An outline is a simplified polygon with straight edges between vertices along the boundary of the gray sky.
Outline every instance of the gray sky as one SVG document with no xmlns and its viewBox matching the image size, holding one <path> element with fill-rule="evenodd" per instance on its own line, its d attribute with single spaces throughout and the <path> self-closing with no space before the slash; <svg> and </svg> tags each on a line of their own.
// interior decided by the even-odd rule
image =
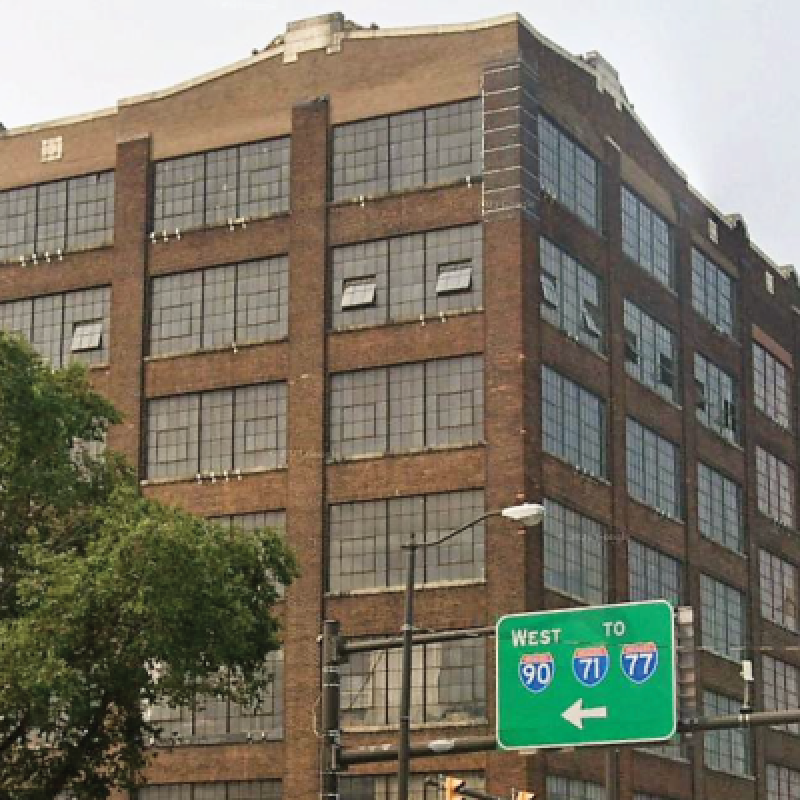
<svg viewBox="0 0 800 800">
<path fill-rule="evenodd" d="M 800 234 L 793 222 L 800 204 L 800 149 L 795 143 L 800 117 L 796 33 L 800 26 L 800 3 L 792 0 L 526 0 L 517 6 L 462 0 L 409 0 L 389 6 L 356 0 L 334 6 L 303 0 L 0 0 L 0 123 L 14 127 L 115 105 L 119 98 L 163 88 L 240 59 L 284 31 L 286 22 L 338 9 L 358 23 L 388 27 L 463 22 L 519 10 L 539 31 L 575 54 L 597 49 L 618 69 L 626 92 L 641 118 L 674 161 L 687 173 L 691 183 L 724 213 L 739 212 L 745 217 L 752 239 L 779 264 L 800 262 Z"/>
</svg>

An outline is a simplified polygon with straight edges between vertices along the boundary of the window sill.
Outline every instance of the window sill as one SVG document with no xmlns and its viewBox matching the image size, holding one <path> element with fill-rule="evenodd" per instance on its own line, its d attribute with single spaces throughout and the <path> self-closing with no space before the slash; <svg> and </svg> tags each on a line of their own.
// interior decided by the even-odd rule
<svg viewBox="0 0 800 800">
<path fill-rule="evenodd" d="M 542 452 L 562 464 L 571 469 L 577 475 L 588 479 L 602 486 L 611 487 L 612 483 L 608 478 L 594 474 L 583 468 L 568 461 L 560 456 L 543 449 Z"/>
<path fill-rule="evenodd" d="M 779 533 L 786 535 L 795 535 L 796 533 L 794 526 L 786 524 L 766 514 L 762 511 L 757 509 L 757 512 L 760 518 L 767 521 L 771 525 L 775 527 Z"/>
<path fill-rule="evenodd" d="M 32 260 L 32 254 L 28 254 L 7 260 L 0 260 L 0 268 L 23 267 L 27 269 L 37 266 L 51 266 L 55 263 L 62 261 L 69 256 L 85 253 L 95 252 L 99 250 L 112 250 L 114 246 L 114 241 L 92 246 L 73 249 L 63 249 L 61 259 L 55 253 L 51 254 L 49 261 L 45 258 L 44 254 L 36 254 L 38 264 L 34 264 Z M 24 263 L 20 260 L 24 257 Z"/>
<path fill-rule="evenodd" d="M 737 347 L 742 347 L 740 342 L 733 332 L 729 333 L 723 330 L 717 326 L 706 317 L 702 313 L 692 306 L 697 319 L 700 320 L 707 330 Z"/>
<path fill-rule="evenodd" d="M 579 605 L 584 607 L 605 604 L 603 603 L 609 602 L 605 599 L 595 602 L 590 601 L 584 597 L 574 594 L 555 586 L 545 583 L 544 586 L 545 590 L 551 592 Z"/>
<path fill-rule="evenodd" d="M 237 470 L 229 470 L 226 478 L 222 472 L 214 472 L 214 477 L 212 481 L 210 472 L 202 473 L 197 473 L 193 475 L 143 479 L 139 480 L 139 485 L 143 487 L 178 484 L 179 483 L 192 483 L 198 485 L 216 483 L 226 483 L 241 480 L 249 476 L 283 471 L 287 470 L 287 465 L 273 467 L 259 467 Z"/>
<path fill-rule="evenodd" d="M 701 427 L 726 445 L 731 447 L 743 454 L 744 454 L 744 448 L 740 443 L 727 437 L 716 430 L 706 425 L 703 421 L 696 417 L 696 421 Z"/>
<path fill-rule="evenodd" d="M 146 749 L 172 749 L 178 747 L 213 746 L 219 745 L 276 743 L 284 740 L 284 733 L 276 734 L 268 732 L 255 731 L 250 733 L 218 734 L 204 736 L 200 735 L 180 736 L 173 740 L 168 737 L 157 739 L 147 746 Z"/>
<path fill-rule="evenodd" d="M 602 350 L 595 349 L 583 342 L 580 338 L 573 335 L 544 317 L 540 312 L 540 318 L 542 322 L 567 340 L 585 349 L 606 363 L 609 362 L 608 354 Z"/>
<path fill-rule="evenodd" d="M 329 334 L 338 334 L 366 330 L 374 330 L 380 328 L 400 327 L 418 324 L 422 327 L 431 322 L 445 323 L 448 319 L 481 314 L 485 311 L 482 305 L 471 308 L 444 311 L 428 314 L 423 314 L 405 319 L 391 319 L 384 322 L 347 325 L 329 329 Z"/>
<path fill-rule="evenodd" d="M 658 286 L 669 294 L 676 300 L 681 299 L 676 288 L 664 283 L 653 273 L 644 266 L 627 254 L 623 249 L 621 253 L 624 262 L 636 269 L 638 272 L 647 276 Z"/>
<path fill-rule="evenodd" d="M 635 748 L 638 752 L 658 758 L 664 759 L 671 762 L 687 766 L 691 764 L 691 759 L 683 755 L 671 755 L 660 750 L 662 748 L 676 745 L 672 742 L 668 740 L 663 743 L 653 743 L 648 746 L 639 746 Z"/>
<path fill-rule="evenodd" d="M 484 717 L 479 719 L 439 721 L 435 722 L 417 723 L 411 722 L 411 730 L 426 730 L 475 727 L 488 725 L 488 719 Z M 342 725 L 342 733 L 372 733 L 392 731 L 398 731 L 398 725 L 392 724 L 390 725 L 354 726 Z"/>
<path fill-rule="evenodd" d="M 723 776 L 737 778 L 751 782 L 755 782 L 755 776 L 751 774 L 744 774 L 725 769 L 721 767 L 712 767 L 707 765 L 704 759 L 703 763 L 703 767 L 710 772 Z"/>
<path fill-rule="evenodd" d="M 331 199 L 327 202 L 329 208 L 345 207 L 355 205 L 363 205 L 367 202 L 408 195 L 423 192 L 431 192 L 447 188 L 452 188 L 465 185 L 469 188 L 484 181 L 482 175 L 467 176 L 442 182 L 423 184 L 417 186 L 381 192 L 375 194 L 355 195 L 338 199 Z"/>
<path fill-rule="evenodd" d="M 189 350 L 184 350 L 145 356 L 143 360 L 146 363 L 158 362 L 175 358 L 191 356 L 199 356 L 231 351 L 235 353 L 239 350 L 245 349 L 249 349 L 266 344 L 271 344 L 284 343 L 288 341 L 288 336 L 282 336 L 274 339 L 256 340 L 241 342 L 234 342 L 210 348 L 204 348 Z"/>
<path fill-rule="evenodd" d="M 597 225 L 593 225 L 577 213 L 566 205 L 554 194 L 546 190 L 540 184 L 540 201 L 541 205 L 549 204 L 557 207 L 568 214 L 582 225 L 586 229 L 601 239 L 605 240 L 607 236 L 602 224 L 602 220 L 598 218 Z M 601 216 L 599 208 L 597 217 Z"/>
<path fill-rule="evenodd" d="M 696 650 L 718 658 L 726 662 L 739 666 L 741 666 L 741 661 L 734 656 L 718 651 L 707 645 L 701 644 L 697 646 Z M 741 646 L 742 652 L 745 650 L 744 646 Z"/>
<path fill-rule="evenodd" d="M 703 539 L 721 548 L 726 552 L 739 557 L 745 560 L 749 560 L 749 556 L 746 552 L 733 548 L 718 540 L 702 532 L 698 526 L 698 532 Z"/>
<path fill-rule="evenodd" d="M 676 517 L 653 506 L 644 501 L 637 498 L 628 493 L 629 500 L 638 506 L 649 511 L 659 517 L 678 525 L 685 526 L 686 523 L 684 519 Z"/>
<path fill-rule="evenodd" d="M 772 417 L 764 411 L 754 406 L 757 418 L 765 419 L 768 423 L 779 431 L 790 436 L 793 436 L 793 432 L 790 424 L 788 425 L 784 425 Z"/>
<path fill-rule="evenodd" d="M 651 395 L 678 411 L 683 411 L 683 406 L 678 401 L 666 397 L 653 387 L 646 384 L 630 373 L 626 367 L 626 376 L 638 386 L 642 388 Z"/>
<path fill-rule="evenodd" d="M 233 227 L 226 221 L 210 225 L 195 226 L 187 228 L 173 227 L 169 229 L 165 229 L 150 231 L 147 238 L 152 245 L 165 243 L 172 239 L 179 238 L 185 235 L 205 231 L 218 231 L 227 227 L 231 233 L 237 225 L 243 228 L 248 224 L 258 221 L 290 216 L 290 208 L 287 209 L 254 216 L 232 218 Z M 163 237 L 166 232 L 166 238 Z"/>
<path fill-rule="evenodd" d="M 98 363 L 85 365 L 87 369 L 90 373 L 95 372 L 107 371 L 111 367 L 110 362 L 104 362 Z M 81 363 L 79 362 L 71 362 L 74 363 Z"/>
<path fill-rule="evenodd" d="M 427 447 L 400 451 L 384 451 L 338 457 L 330 456 L 326 457 L 326 464 L 330 466 L 374 460 L 419 455 L 449 452 L 468 449 L 485 447 L 486 443 L 483 439 L 478 441 L 460 444 L 431 446 Z"/>
<path fill-rule="evenodd" d="M 330 599 L 339 598 L 359 597 L 402 593 L 405 587 L 397 584 L 396 586 L 356 589 L 333 592 L 329 591 L 325 593 L 325 597 Z M 472 580 L 446 581 L 434 581 L 423 583 L 415 582 L 414 591 L 452 589 L 469 587 L 486 586 L 486 578 L 477 578 Z"/>
<path fill-rule="evenodd" d="M 761 619 L 773 626 L 774 626 L 781 631 L 791 635 L 796 636 L 800 633 L 800 628 L 796 627 L 795 628 L 791 628 L 771 618 L 765 616 L 761 613 Z"/>
</svg>

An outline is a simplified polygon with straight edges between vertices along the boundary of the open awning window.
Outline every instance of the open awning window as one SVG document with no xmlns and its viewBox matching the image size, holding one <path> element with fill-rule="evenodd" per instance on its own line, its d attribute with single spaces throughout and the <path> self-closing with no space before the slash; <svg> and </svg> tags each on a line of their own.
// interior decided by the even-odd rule
<svg viewBox="0 0 800 800">
<path fill-rule="evenodd" d="M 71 352 L 84 352 L 99 349 L 101 345 L 102 337 L 103 323 L 101 319 L 92 321 L 76 323 L 73 329 L 73 333 L 71 345 Z"/>
<path fill-rule="evenodd" d="M 374 304 L 376 299 L 376 276 L 367 276 L 363 277 L 346 279 L 343 282 L 341 305 L 341 310 L 360 308 L 370 306 Z"/>
</svg>

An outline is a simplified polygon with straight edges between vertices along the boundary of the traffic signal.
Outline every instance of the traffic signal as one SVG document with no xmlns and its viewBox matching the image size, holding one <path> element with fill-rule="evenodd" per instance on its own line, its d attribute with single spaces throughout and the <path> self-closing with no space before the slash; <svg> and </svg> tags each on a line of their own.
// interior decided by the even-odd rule
<svg viewBox="0 0 800 800">
<path fill-rule="evenodd" d="M 519 790 L 521 791 L 517 791 L 515 800 L 534 800 L 535 796 L 534 792 Z"/>
<path fill-rule="evenodd" d="M 444 782 L 445 794 L 445 800 L 467 800 L 459 793 L 461 789 L 465 787 L 465 780 L 458 778 L 449 776 L 445 776 Z"/>
</svg>

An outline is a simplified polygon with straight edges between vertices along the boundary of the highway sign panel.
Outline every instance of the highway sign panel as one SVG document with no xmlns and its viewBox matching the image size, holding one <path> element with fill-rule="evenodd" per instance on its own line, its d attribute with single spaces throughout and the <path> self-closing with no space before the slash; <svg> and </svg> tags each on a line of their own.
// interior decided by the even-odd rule
<svg viewBox="0 0 800 800">
<path fill-rule="evenodd" d="M 671 738 L 676 731 L 676 670 L 673 609 L 663 600 L 507 615 L 497 622 L 497 740 L 501 749 L 534 749 L 659 741 Z"/>
</svg>

